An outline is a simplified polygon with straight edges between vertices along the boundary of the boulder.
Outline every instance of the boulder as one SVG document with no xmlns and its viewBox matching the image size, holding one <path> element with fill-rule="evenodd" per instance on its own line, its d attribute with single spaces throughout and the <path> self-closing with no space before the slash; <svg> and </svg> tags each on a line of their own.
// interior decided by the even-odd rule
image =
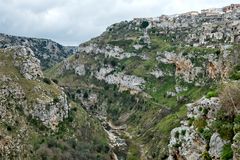
<svg viewBox="0 0 240 160">
<path fill-rule="evenodd" d="M 214 133 L 211 137 L 209 145 L 210 148 L 209 151 L 210 156 L 214 159 L 220 159 L 221 152 L 223 148 L 223 147 L 227 142 L 222 139 L 219 134 L 220 133 L 215 132 L 217 133 Z"/>
<path fill-rule="evenodd" d="M 233 140 L 233 143 L 231 147 L 232 147 L 233 153 L 233 160 L 239 160 L 240 158 L 240 133 L 238 133 L 234 136 Z"/>
</svg>

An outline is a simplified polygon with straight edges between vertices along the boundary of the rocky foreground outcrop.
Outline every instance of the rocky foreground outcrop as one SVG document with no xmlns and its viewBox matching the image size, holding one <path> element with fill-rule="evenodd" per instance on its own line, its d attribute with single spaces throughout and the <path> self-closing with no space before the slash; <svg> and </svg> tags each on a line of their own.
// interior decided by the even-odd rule
<svg viewBox="0 0 240 160">
<path fill-rule="evenodd" d="M 181 122 L 181 126 L 176 128 L 171 131 L 170 141 L 168 146 L 170 155 L 168 159 L 173 160 L 177 159 L 180 160 L 184 159 L 189 160 L 203 160 L 208 158 L 215 159 L 221 159 L 222 154 L 225 146 L 227 145 L 231 145 L 233 150 L 234 160 L 239 159 L 239 133 L 236 134 L 233 139 L 233 144 L 228 140 L 224 140 L 220 134 L 216 131 L 212 130 L 214 123 L 215 123 L 218 112 L 221 108 L 220 99 L 215 97 L 209 99 L 204 97 L 203 98 L 194 103 L 187 105 L 188 109 L 188 113 L 187 115 L 189 120 L 187 122 L 186 120 Z"/>
</svg>

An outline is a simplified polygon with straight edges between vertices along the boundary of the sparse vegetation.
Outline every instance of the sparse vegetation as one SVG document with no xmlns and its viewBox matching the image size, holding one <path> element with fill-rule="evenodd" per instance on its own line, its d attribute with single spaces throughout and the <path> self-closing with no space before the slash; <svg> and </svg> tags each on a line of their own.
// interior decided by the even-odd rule
<svg viewBox="0 0 240 160">
<path fill-rule="evenodd" d="M 220 98 L 223 108 L 223 109 L 228 115 L 233 120 L 237 113 L 239 113 L 240 109 L 240 85 L 237 83 L 230 83 L 225 85 L 221 93 L 220 94 Z"/>
<path fill-rule="evenodd" d="M 231 148 L 231 144 L 228 144 L 224 145 L 224 146 L 221 152 L 221 160 L 228 160 L 233 158 L 233 152 Z"/>
</svg>

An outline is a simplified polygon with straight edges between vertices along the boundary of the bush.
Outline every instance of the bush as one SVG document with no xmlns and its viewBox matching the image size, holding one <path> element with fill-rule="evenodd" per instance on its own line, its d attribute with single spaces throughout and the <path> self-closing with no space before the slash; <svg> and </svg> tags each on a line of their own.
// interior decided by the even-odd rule
<svg viewBox="0 0 240 160">
<path fill-rule="evenodd" d="M 217 97 L 218 95 L 219 94 L 215 91 L 209 91 L 207 94 L 206 98 Z"/>
<path fill-rule="evenodd" d="M 186 133 L 186 130 L 182 130 L 181 133 L 184 137 Z"/>
<path fill-rule="evenodd" d="M 50 85 L 51 84 L 51 80 L 47 78 L 45 78 L 44 77 L 43 82 L 45 82 L 45 83 Z"/>
<path fill-rule="evenodd" d="M 212 159 L 208 152 L 206 151 L 202 153 L 202 159 L 205 160 L 212 160 Z"/>
<path fill-rule="evenodd" d="M 149 26 L 149 22 L 147 21 L 143 21 L 141 25 L 141 28 L 147 28 Z"/>
<path fill-rule="evenodd" d="M 178 140 L 179 136 L 179 132 L 177 132 L 179 131 L 175 132 L 175 138 L 177 138 Z"/>
<path fill-rule="evenodd" d="M 231 74 L 229 78 L 233 80 L 240 80 L 240 72 L 235 72 Z"/>
<path fill-rule="evenodd" d="M 85 92 L 83 96 L 84 99 L 87 99 L 89 96 L 87 92 Z"/>
<path fill-rule="evenodd" d="M 115 60 L 111 60 L 110 63 L 112 67 L 114 67 L 118 64 L 117 63 Z"/>
<path fill-rule="evenodd" d="M 217 120 L 213 122 L 213 126 L 215 130 L 219 133 L 222 139 L 227 140 L 232 140 L 232 139 L 234 135 L 233 129 L 233 125 L 232 123 L 225 120 Z"/>
<path fill-rule="evenodd" d="M 61 100 L 57 97 L 54 97 L 53 102 L 55 103 L 57 103 Z"/>
<path fill-rule="evenodd" d="M 234 120 L 234 132 L 235 134 L 239 132 L 240 132 L 240 115 L 237 115 Z"/>
<path fill-rule="evenodd" d="M 233 150 L 232 152 L 231 144 L 225 144 L 221 152 L 221 160 L 228 160 L 233 158 Z"/>
<path fill-rule="evenodd" d="M 234 69 L 229 78 L 233 80 L 240 80 L 240 65 L 238 65 L 234 67 Z"/>
<path fill-rule="evenodd" d="M 204 129 L 202 133 L 202 135 L 205 140 L 205 141 L 210 142 L 210 139 L 213 133 L 213 131 L 209 129 Z"/>
<path fill-rule="evenodd" d="M 207 110 L 209 109 L 205 108 L 203 110 L 203 114 L 206 115 L 207 115 L 209 111 Z"/>
</svg>

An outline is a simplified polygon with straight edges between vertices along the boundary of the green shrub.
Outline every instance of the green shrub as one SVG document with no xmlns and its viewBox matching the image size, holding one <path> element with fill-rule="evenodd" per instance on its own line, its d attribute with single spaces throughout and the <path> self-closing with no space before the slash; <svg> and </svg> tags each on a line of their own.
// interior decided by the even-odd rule
<svg viewBox="0 0 240 160">
<path fill-rule="evenodd" d="M 110 63 L 112 67 L 115 67 L 117 64 L 116 60 L 111 60 Z"/>
<path fill-rule="evenodd" d="M 229 78 L 233 80 L 240 80 L 240 72 L 235 72 L 231 74 Z"/>
<path fill-rule="evenodd" d="M 55 103 L 57 103 L 61 100 L 57 97 L 54 97 L 53 102 Z"/>
<path fill-rule="evenodd" d="M 208 142 L 209 142 L 211 137 L 213 133 L 213 131 L 209 129 L 204 129 L 201 135 L 202 135 L 204 139 Z"/>
<path fill-rule="evenodd" d="M 47 78 L 43 78 L 43 82 L 45 82 L 45 83 L 50 85 L 51 84 L 51 80 Z"/>
<path fill-rule="evenodd" d="M 206 98 L 217 97 L 218 95 L 219 94 L 215 91 L 209 91 L 207 94 Z"/>
<path fill-rule="evenodd" d="M 175 138 L 179 138 L 179 132 L 177 130 L 175 133 Z"/>
<path fill-rule="evenodd" d="M 181 133 L 184 137 L 186 133 L 186 130 L 182 130 Z"/>
<path fill-rule="evenodd" d="M 229 78 L 233 80 L 239 80 L 240 78 L 240 71 L 239 73 L 240 69 L 240 65 L 238 65 L 234 67 L 234 69 Z"/>
<path fill-rule="evenodd" d="M 208 109 L 206 108 L 203 109 L 203 114 L 206 115 L 208 114 Z"/>
<path fill-rule="evenodd" d="M 85 92 L 83 96 L 84 99 L 87 99 L 89 96 L 87 92 Z"/>
<path fill-rule="evenodd" d="M 239 132 L 240 132 L 240 114 L 236 116 L 234 120 L 234 132 L 235 134 Z"/>
<path fill-rule="evenodd" d="M 143 21 L 141 25 L 141 28 L 147 28 L 149 26 L 149 22 L 147 21 Z"/>
<path fill-rule="evenodd" d="M 227 120 L 217 120 L 213 122 L 213 128 L 220 134 L 221 138 L 223 138 L 225 140 L 232 140 L 232 139 L 234 135 L 233 128 L 233 124 L 230 122 L 225 121 Z"/>
<path fill-rule="evenodd" d="M 76 93 L 79 94 L 81 94 L 81 89 L 77 89 Z"/>
<path fill-rule="evenodd" d="M 233 150 L 232 152 L 231 144 L 225 144 L 221 152 L 221 160 L 228 160 L 233 158 Z"/>
<path fill-rule="evenodd" d="M 193 118 L 189 118 L 188 121 L 188 125 L 191 126 L 192 126 L 195 119 L 194 120 L 194 116 Z"/>
</svg>

